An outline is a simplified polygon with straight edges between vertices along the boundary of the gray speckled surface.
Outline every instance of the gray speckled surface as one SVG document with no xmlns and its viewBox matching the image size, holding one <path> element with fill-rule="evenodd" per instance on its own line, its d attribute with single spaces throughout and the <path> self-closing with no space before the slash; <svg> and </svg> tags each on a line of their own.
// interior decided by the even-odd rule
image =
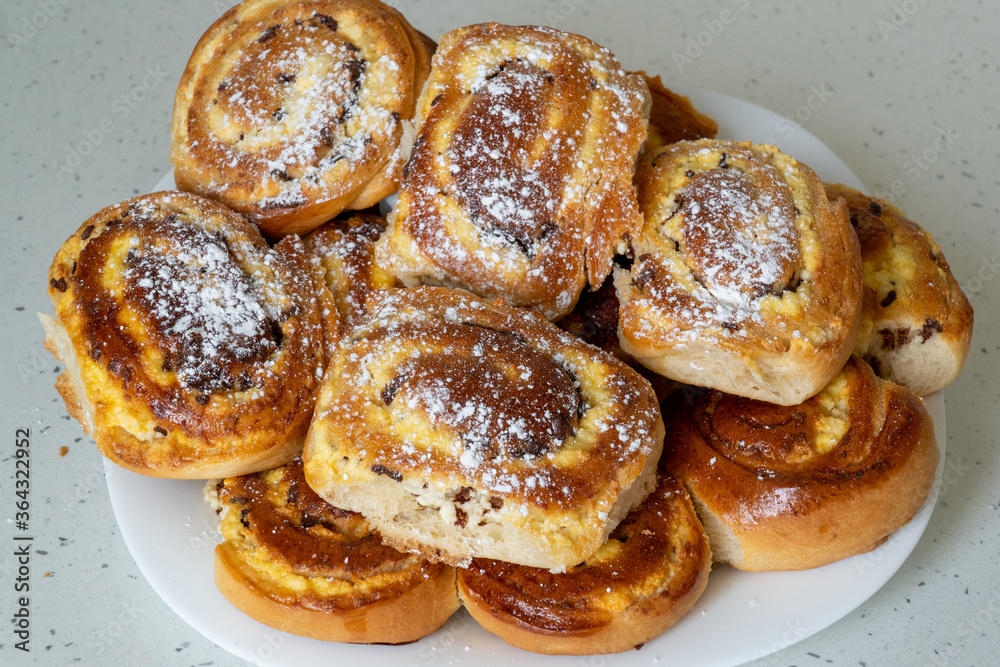
<svg viewBox="0 0 1000 667">
<path fill-rule="evenodd" d="M 1000 115 L 998 109 L 1000 3 L 934 1 L 791 3 L 737 0 L 680 3 L 579 0 L 492 2 L 396 2 L 416 26 L 432 36 L 459 25 L 490 19 L 513 23 L 545 23 L 589 36 L 612 49 L 627 66 L 662 73 L 665 81 L 723 91 L 795 118 L 839 154 L 876 195 L 895 191 L 894 200 L 935 235 L 976 310 L 976 334 L 966 369 L 946 393 L 949 438 L 947 456 L 954 481 L 947 486 L 923 538 L 903 568 L 871 600 L 826 630 L 759 662 L 772 665 L 1000 665 L 1000 466 L 996 454 L 1000 346 L 995 337 L 1000 246 L 994 224 L 1000 211 Z M 0 267 L 6 287 L 0 296 L 3 436 L 0 448 L 0 527 L 0 663 L 20 665 L 231 665 L 238 661 L 177 618 L 141 577 L 116 528 L 97 451 L 65 414 L 52 385 L 59 367 L 40 347 L 42 336 L 34 312 L 50 310 L 44 287 L 46 269 L 61 242 L 98 208 L 148 190 L 168 168 L 169 122 L 174 88 L 196 38 L 230 4 L 220 0 L 137 3 L 120 0 L 5 0 L 0 7 L 0 138 L 6 157 L 0 165 Z M 16 428 L 31 428 L 31 654 L 15 650 L 10 616 L 15 610 L 13 455 Z"/>
</svg>

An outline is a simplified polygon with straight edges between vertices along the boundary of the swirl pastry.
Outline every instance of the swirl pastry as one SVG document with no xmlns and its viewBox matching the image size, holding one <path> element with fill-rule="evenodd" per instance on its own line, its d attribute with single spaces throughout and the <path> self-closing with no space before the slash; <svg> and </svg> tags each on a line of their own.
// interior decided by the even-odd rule
<svg viewBox="0 0 1000 667">
<path fill-rule="evenodd" d="M 354 327 L 365 314 L 365 301 L 371 290 L 397 287 L 396 279 L 374 263 L 374 245 L 386 226 L 385 220 L 379 216 L 368 214 L 357 214 L 345 220 L 336 220 L 325 224 L 307 236 L 303 241 L 310 253 L 317 257 L 324 270 L 326 283 L 336 302 L 340 323 L 345 331 Z"/>
<path fill-rule="evenodd" d="M 409 25 L 399 12 L 377 0 L 245 0 L 222 16 L 204 35 L 194 49 L 177 90 L 172 123 L 172 158 L 177 186 L 220 201 L 254 221 L 268 238 L 309 232 L 345 209 L 365 209 L 396 190 L 402 165 L 401 148 L 413 112 L 416 98 L 429 71 L 430 55 L 428 40 Z"/>
<path fill-rule="evenodd" d="M 830 203 L 815 172 L 770 146 L 702 139 L 668 146 L 642 160 L 636 178 L 646 221 L 641 234 L 633 240 L 635 260 L 630 270 L 616 270 L 615 285 L 621 302 L 619 332 L 622 349 L 648 367 L 674 380 L 784 405 L 796 405 L 820 390 L 840 370 L 854 347 L 860 320 L 861 274 L 858 244 L 843 203 Z"/>
<path fill-rule="evenodd" d="M 378 262 L 410 286 L 422 283 L 460 286 L 482 295 L 505 298 L 510 304 L 534 309 L 553 321 L 570 311 L 585 285 L 599 286 L 610 272 L 614 253 L 626 235 L 637 233 L 642 222 L 632 181 L 636 156 L 647 132 L 648 92 L 639 75 L 626 75 L 612 53 L 584 38 L 547 28 L 506 26 L 490 23 L 457 29 L 442 36 L 429 79 L 418 103 L 419 133 L 403 174 L 398 204 L 390 221 L 390 230 L 377 248 Z"/>
<path fill-rule="evenodd" d="M 956 378 L 964 363 L 970 345 L 973 325 L 973 309 L 952 273 L 940 247 L 931 236 L 892 205 L 839 184 L 826 186 L 829 197 L 845 199 L 860 243 L 864 286 L 862 323 L 854 353 L 870 363 L 877 375 L 903 385 L 919 395 L 924 395 L 942 388 Z"/>
<path fill-rule="evenodd" d="M 648 136 L 642 150 L 644 154 L 650 154 L 667 145 L 681 141 L 714 138 L 718 130 L 718 125 L 714 120 L 695 109 L 689 98 L 675 93 L 663 85 L 660 76 L 650 77 L 645 71 L 639 71 L 650 91 L 651 101 Z"/>
<path fill-rule="evenodd" d="M 671 474 L 660 471 L 656 489 L 620 523 L 596 554 L 562 574 L 488 559 L 475 559 L 468 569 L 459 570 L 457 577 L 459 595 L 472 616 L 485 628 L 516 647 L 545 654 L 607 654 L 634 649 L 667 630 L 693 606 L 706 587 L 712 560 L 708 542 L 686 492 Z"/>
<path fill-rule="evenodd" d="M 205 497 L 219 512 L 224 541 L 215 548 L 215 582 L 220 591 L 236 607 L 259 622 L 290 633 L 323 640 L 354 643 L 409 643 L 437 630 L 459 606 L 453 568 L 427 562 L 414 555 L 401 553 L 384 544 L 377 533 L 361 515 L 331 506 L 317 496 L 305 482 L 301 459 L 274 470 L 208 483 Z"/>
<path fill-rule="evenodd" d="M 369 318 L 342 341 L 326 379 L 304 454 L 307 481 L 329 503 L 364 514 L 391 545 L 451 564 L 466 564 L 476 556 L 559 570 L 583 561 L 597 550 L 620 519 L 651 490 L 664 429 L 654 395 L 648 384 L 626 365 L 563 332 L 534 313 L 482 300 L 463 291 L 434 287 L 374 291 L 368 299 Z"/>
<path fill-rule="evenodd" d="M 49 347 L 67 366 L 57 385 L 69 411 L 92 436 L 101 452 L 120 466 L 154 477 L 205 478 L 249 473 L 282 464 L 300 453 L 328 357 L 327 346 L 333 336 L 323 318 L 323 310 L 335 310 L 299 240 L 284 240 L 272 250 L 251 223 L 219 204 L 185 193 L 159 192 L 107 207 L 90 218 L 62 246 L 49 270 L 49 289 L 58 321 L 45 317 Z"/>
<path fill-rule="evenodd" d="M 873 549 L 898 528 L 906 524 L 928 497 L 939 457 L 932 421 L 920 399 L 903 387 L 877 378 L 868 365 L 853 356 L 833 381 L 818 394 L 798 406 L 780 406 L 711 391 L 688 403 L 677 394 L 664 405 L 664 418 L 674 427 L 664 450 L 664 466 L 679 477 L 692 496 L 716 558 L 743 570 L 795 570 L 815 567 Z"/>
</svg>

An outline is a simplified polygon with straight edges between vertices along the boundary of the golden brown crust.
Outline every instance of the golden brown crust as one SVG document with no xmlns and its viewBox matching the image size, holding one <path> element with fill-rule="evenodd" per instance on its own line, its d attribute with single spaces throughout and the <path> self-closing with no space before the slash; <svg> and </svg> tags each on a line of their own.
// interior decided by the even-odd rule
<svg viewBox="0 0 1000 667">
<path fill-rule="evenodd" d="M 365 314 L 365 301 L 372 290 L 401 286 L 395 279 L 374 262 L 374 244 L 386 228 L 386 221 L 380 216 L 368 214 L 358 214 L 343 220 L 336 220 L 325 224 L 303 239 L 306 249 L 319 260 L 325 274 L 326 285 L 330 289 L 337 306 L 340 322 L 345 332 L 358 324 Z"/>
<path fill-rule="evenodd" d="M 561 574 L 492 560 L 476 559 L 468 569 L 458 570 L 458 589 L 464 605 L 481 626 L 513 645 L 537 653 L 579 655 L 613 653 L 636 648 L 667 630 L 692 607 L 706 587 L 712 559 L 707 539 L 686 493 L 674 476 L 660 471 L 656 489 L 621 522 L 597 555 Z"/>
<path fill-rule="evenodd" d="M 642 233 L 634 241 L 635 262 L 629 270 L 616 270 L 615 285 L 621 302 L 619 335 L 623 349 L 648 367 L 675 380 L 786 405 L 795 405 L 821 389 L 839 370 L 852 351 L 860 322 L 861 278 L 859 251 L 843 203 L 830 204 L 819 178 L 808 168 L 770 146 L 702 139 L 668 146 L 641 160 L 636 179 L 646 220 Z"/>
<path fill-rule="evenodd" d="M 560 568 L 580 562 L 596 550 L 616 522 L 649 491 L 662 437 L 662 425 L 652 389 L 632 369 L 556 328 L 536 314 L 485 301 L 464 291 L 426 287 L 374 291 L 368 301 L 370 317 L 343 341 L 325 382 L 305 452 L 306 477 L 320 495 L 336 505 L 365 513 L 389 543 L 423 553 L 427 557 L 454 563 L 478 556 L 500 558 L 539 567 Z"/>
<path fill-rule="evenodd" d="M 219 200 L 257 223 L 265 235 L 274 238 L 311 231 L 343 210 L 368 208 L 396 189 L 402 164 L 401 143 L 413 114 L 416 98 L 430 69 L 431 42 L 413 28 L 398 11 L 376 0 L 246 0 L 226 13 L 199 39 L 177 89 L 172 128 L 172 157 L 177 187 Z"/>
<path fill-rule="evenodd" d="M 116 463 L 138 473 L 160 477 L 205 478 L 256 471 L 282 464 L 301 451 L 337 321 L 324 321 L 323 310 L 334 308 L 300 243 L 287 240 L 271 250 L 255 228 L 238 215 L 199 196 L 163 191 L 107 207 L 85 222 L 63 245 L 49 270 L 49 290 L 59 323 L 49 331 L 49 337 L 67 336 L 63 360 L 72 376 L 59 383 L 69 411 L 79 419 L 86 412 L 94 422 L 92 436 L 103 454 Z"/>
<path fill-rule="evenodd" d="M 260 622 L 291 633 L 325 640 L 356 643 L 398 643 L 414 641 L 438 629 L 459 606 L 454 586 L 454 569 L 432 564 L 390 548 L 360 515 L 335 508 L 321 500 L 305 483 L 300 458 L 285 466 L 261 474 L 225 479 L 211 493 L 216 494 L 225 541 L 216 548 L 216 583 L 222 593 L 238 608 Z"/>
<path fill-rule="evenodd" d="M 920 396 L 940 389 L 955 379 L 962 368 L 970 346 L 973 326 L 973 309 L 951 271 L 940 247 L 928 233 L 888 202 L 867 196 L 847 186 L 827 184 L 827 193 L 832 198 L 845 200 L 860 243 L 864 281 L 862 326 L 854 353 L 871 364 L 878 375 L 907 387 Z"/>
<path fill-rule="evenodd" d="M 587 39 L 548 28 L 491 24 L 463 27 L 442 36 L 432 71 L 418 104 L 419 133 L 403 175 L 398 205 L 390 222 L 390 231 L 378 248 L 378 262 L 410 285 L 422 283 L 458 285 L 481 295 L 504 298 L 513 305 L 532 308 L 554 321 L 570 310 L 585 285 L 599 286 L 610 271 L 613 255 L 625 236 L 636 233 L 642 224 L 631 179 L 637 154 L 646 134 L 648 92 L 640 76 L 624 74 L 613 54 Z"/>
<path fill-rule="evenodd" d="M 664 415 L 674 428 L 665 446 L 663 465 L 679 477 L 693 497 L 715 553 L 743 570 L 796 570 L 819 566 L 875 548 L 892 532 L 906 523 L 927 499 L 939 457 L 931 420 L 920 399 L 908 390 L 877 378 L 865 363 L 854 357 L 822 393 L 797 406 L 783 407 L 712 391 L 693 399 L 675 395 L 664 405 Z"/>
<path fill-rule="evenodd" d="M 689 98 L 675 93 L 664 86 L 659 75 L 651 78 L 645 71 L 638 71 L 648 86 L 651 97 L 651 106 L 648 136 L 642 150 L 643 154 L 650 154 L 666 145 L 686 140 L 694 140 L 715 137 L 718 131 L 718 124 L 714 120 L 695 109 Z"/>
</svg>

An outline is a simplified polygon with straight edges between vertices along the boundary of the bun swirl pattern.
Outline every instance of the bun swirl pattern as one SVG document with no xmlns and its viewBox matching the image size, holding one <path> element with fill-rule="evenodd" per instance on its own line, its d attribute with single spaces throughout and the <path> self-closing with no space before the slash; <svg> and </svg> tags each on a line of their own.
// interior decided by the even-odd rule
<svg viewBox="0 0 1000 667">
<path fill-rule="evenodd" d="M 458 588 L 465 606 L 484 628 L 513 645 L 533 652 L 552 654 L 603 654 L 635 649 L 668 629 L 692 607 L 706 587 L 712 560 L 708 542 L 686 492 L 672 475 L 660 471 L 654 491 L 619 524 L 595 555 L 559 574 L 489 559 L 475 559 L 469 567 L 458 572 Z"/>
<path fill-rule="evenodd" d="M 838 376 L 817 395 L 797 406 L 780 406 L 710 391 L 690 402 L 678 393 L 664 405 L 664 417 L 673 428 L 664 451 L 663 465 L 679 477 L 692 496 L 717 558 L 745 570 L 783 570 L 815 567 L 873 549 L 891 533 L 906 523 L 927 499 L 939 457 L 932 422 L 921 400 L 908 390 L 876 377 L 868 365 L 853 356 Z"/>
<path fill-rule="evenodd" d="M 357 643 L 400 643 L 414 641 L 438 629 L 458 607 L 453 568 L 427 562 L 414 555 L 401 553 L 384 544 L 378 534 L 362 516 L 333 507 L 318 497 L 305 482 L 300 458 L 287 465 L 270 471 L 210 483 L 205 493 L 220 515 L 224 542 L 216 547 L 216 582 L 221 592 L 236 606 L 255 619 L 283 631 L 324 640 Z"/>
<path fill-rule="evenodd" d="M 323 390 L 304 456 L 308 482 L 329 502 L 364 514 L 392 545 L 450 563 L 465 563 L 478 555 L 558 570 L 592 555 L 627 511 L 650 491 L 664 427 L 650 386 L 628 367 L 554 327 L 534 313 L 487 302 L 459 290 L 427 287 L 374 291 L 368 302 L 370 318 L 343 340 Z"/>
<path fill-rule="evenodd" d="M 511 304 L 535 309 L 549 319 L 557 319 L 571 309 L 585 285 L 599 286 L 610 272 L 613 255 L 625 236 L 637 233 L 641 222 L 631 178 L 637 153 L 645 137 L 649 101 L 647 87 L 638 75 L 627 75 L 610 52 L 585 38 L 546 28 L 483 24 L 457 29 L 443 36 L 427 83 L 418 104 L 419 133 L 403 175 L 398 205 L 378 251 L 378 262 L 410 285 L 422 283 L 462 286 L 482 295 L 503 297 Z"/>
<path fill-rule="evenodd" d="M 48 321 L 49 344 L 68 367 L 58 386 L 70 410 L 91 433 L 103 454 L 119 465 L 150 476 L 203 478 L 261 470 L 286 462 L 300 452 L 327 359 L 332 336 L 322 312 L 333 307 L 299 241 L 285 240 L 272 250 L 253 226 L 221 205 L 185 193 L 159 192 L 105 208 L 83 224 L 58 252 L 49 273 L 49 290 L 59 322 Z"/>
<path fill-rule="evenodd" d="M 614 284 L 622 304 L 619 323 L 622 348 L 649 368 L 678 381 L 785 405 L 797 404 L 819 391 L 840 370 L 853 348 L 860 320 L 861 280 L 859 249 L 842 203 L 830 204 L 818 178 L 809 168 L 769 146 L 701 139 L 667 146 L 643 159 L 636 174 L 640 203 L 647 219 L 642 232 L 634 241 L 635 262 L 629 270 L 617 270 Z"/>
<path fill-rule="evenodd" d="M 247 0 L 227 12 L 205 33 L 194 50 L 177 90 L 172 129 L 174 173 L 178 187 L 218 200 L 251 218 L 269 238 L 308 232 L 345 209 L 365 209 L 396 190 L 402 163 L 400 148 L 418 95 L 429 70 L 430 52 L 424 39 L 396 10 L 376 0 Z"/>
</svg>

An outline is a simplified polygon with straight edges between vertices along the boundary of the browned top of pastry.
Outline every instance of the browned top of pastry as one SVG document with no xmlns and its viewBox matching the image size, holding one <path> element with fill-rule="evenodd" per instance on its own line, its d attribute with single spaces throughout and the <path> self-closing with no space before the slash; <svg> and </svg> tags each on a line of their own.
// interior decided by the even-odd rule
<svg viewBox="0 0 1000 667">
<path fill-rule="evenodd" d="M 427 563 L 415 555 L 402 553 L 384 544 L 380 536 L 360 514 L 339 509 L 320 499 L 304 480 L 301 458 L 272 471 L 221 480 L 218 487 L 226 546 L 245 563 L 261 571 L 253 584 L 271 597 L 280 600 L 294 600 L 296 604 L 315 609 L 349 610 L 397 596 L 421 584 L 429 577 L 437 577 L 446 566 Z M 319 581 L 304 583 L 299 578 Z"/>
<path fill-rule="evenodd" d="M 405 122 L 412 118 L 416 98 L 429 70 L 430 52 L 424 39 L 395 9 L 376 0 L 247 0 L 232 8 L 210 27 L 195 48 L 177 90 L 172 131 L 172 157 L 178 187 L 219 200 L 251 218 L 269 237 L 308 232 L 347 207 L 363 209 L 394 190 L 403 161 L 399 149 Z"/>
<path fill-rule="evenodd" d="M 488 559 L 474 559 L 469 567 L 458 572 L 461 585 L 494 615 L 541 633 L 588 633 L 609 624 L 621 612 L 658 598 L 657 604 L 682 601 L 708 574 L 709 546 L 685 491 L 671 474 L 660 471 L 654 491 L 622 521 L 595 555 L 561 573 Z"/>
<path fill-rule="evenodd" d="M 853 356 L 840 374 L 823 391 L 798 406 L 782 406 L 711 391 L 695 396 L 674 395 L 664 406 L 664 415 L 674 427 L 664 451 L 663 465 L 678 476 L 738 533 L 753 531 L 759 522 L 780 517 L 796 517 L 804 523 L 803 534 L 820 531 L 820 525 L 810 525 L 808 516 L 824 506 L 840 507 L 843 523 L 861 520 L 877 505 L 907 504 L 911 493 L 919 497 L 916 506 L 924 501 L 937 460 L 930 420 L 919 397 L 897 385 L 876 378 L 868 365 Z M 886 494 L 874 506 L 866 501 L 865 493 Z"/>
<path fill-rule="evenodd" d="M 310 266 L 300 242 L 284 241 L 272 250 L 253 226 L 227 208 L 196 196 L 174 192 L 159 192 L 107 207 L 85 222 L 62 246 L 49 272 L 49 291 L 58 317 L 74 344 L 89 402 L 95 406 L 95 440 L 109 456 L 127 465 L 167 474 L 173 469 L 247 457 L 280 441 L 304 436 L 325 364 L 331 335 L 323 321 L 319 278 Z"/>
<path fill-rule="evenodd" d="M 666 347 L 691 341 L 708 342 L 752 356 L 758 350 L 778 354 L 791 348 L 837 349 L 854 343 L 861 289 L 858 249 L 844 210 L 830 203 L 815 172 L 772 147 L 734 142 L 704 140 L 671 145 L 643 158 L 636 177 L 646 224 L 636 242 L 636 260 L 631 269 L 630 293 L 621 311 L 622 334 L 641 346 Z"/>
<path fill-rule="evenodd" d="M 462 27 L 443 36 L 426 86 L 418 104 L 419 133 L 404 174 L 391 234 L 380 248 L 380 263 L 401 277 L 459 284 L 483 295 L 505 297 L 511 304 L 533 308 L 554 320 L 569 310 L 585 284 L 599 285 L 610 271 L 612 256 L 624 236 L 637 232 L 641 222 L 631 181 L 635 158 L 646 133 L 648 93 L 640 77 L 626 74 L 609 51 L 584 38 L 548 28 L 491 24 Z"/>
<path fill-rule="evenodd" d="M 653 391 L 632 369 L 551 325 L 536 314 L 485 301 L 459 290 L 424 287 L 377 291 L 369 299 L 370 318 L 342 341 L 336 362 L 329 373 L 310 436 L 313 449 L 308 465 L 335 481 L 357 483 L 382 474 L 397 481 L 432 478 L 445 486 L 466 486 L 492 496 L 497 510 L 509 500 L 561 516 L 609 509 L 620 488 L 628 488 L 658 445 L 659 413 Z"/>
</svg>

